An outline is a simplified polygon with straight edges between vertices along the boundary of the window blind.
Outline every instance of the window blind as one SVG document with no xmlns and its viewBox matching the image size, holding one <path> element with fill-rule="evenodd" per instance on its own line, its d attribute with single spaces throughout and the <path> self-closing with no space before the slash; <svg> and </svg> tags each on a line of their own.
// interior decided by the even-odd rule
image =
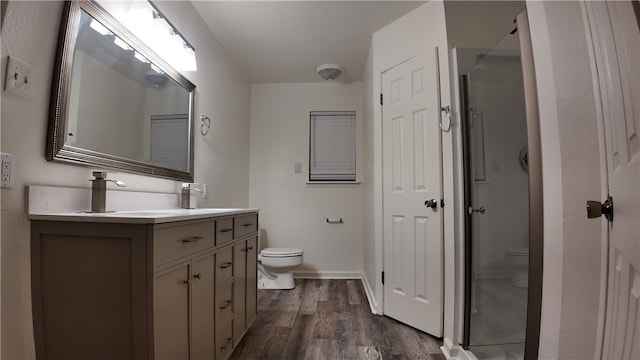
<svg viewBox="0 0 640 360">
<path fill-rule="evenodd" d="M 315 111 L 310 113 L 310 148 L 309 171 L 309 181 L 356 181 L 356 124 L 355 111 Z"/>
<path fill-rule="evenodd" d="M 187 140 L 189 135 L 189 119 L 188 114 L 174 114 L 172 115 L 155 115 L 151 116 L 151 162 L 158 165 L 177 170 L 188 171 L 189 159 L 189 145 Z"/>
</svg>

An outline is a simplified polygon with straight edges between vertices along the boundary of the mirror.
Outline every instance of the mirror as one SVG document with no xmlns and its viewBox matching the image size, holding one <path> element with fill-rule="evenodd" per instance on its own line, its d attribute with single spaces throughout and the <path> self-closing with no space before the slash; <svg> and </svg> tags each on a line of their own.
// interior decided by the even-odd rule
<svg viewBox="0 0 640 360">
<path fill-rule="evenodd" d="M 158 56 L 127 30 L 114 18 L 97 4 L 89 1 L 66 2 L 61 29 L 54 75 L 47 150 L 47 160 L 69 162 L 93 167 L 106 168 L 150 175 L 183 181 L 193 181 L 193 110 L 195 86 Z"/>
</svg>

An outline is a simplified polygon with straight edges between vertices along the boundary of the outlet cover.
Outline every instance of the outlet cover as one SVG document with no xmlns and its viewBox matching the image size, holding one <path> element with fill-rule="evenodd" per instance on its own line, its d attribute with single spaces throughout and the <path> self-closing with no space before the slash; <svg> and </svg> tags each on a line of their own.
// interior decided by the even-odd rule
<svg viewBox="0 0 640 360">
<path fill-rule="evenodd" d="M 31 77 L 32 65 L 16 58 L 9 56 L 7 60 L 7 69 L 5 77 L 5 91 L 21 97 L 28 97 L 31 86 Z"/>
<path fill-rule="evenodd" d="M 5 188 L 12 188 L 14 185 L 14 176 L 15 156 L 11 154 L 6 154 L 2 153 L 0 156 L 1 160 L 1 183 L 0 187 Z"/>
</svg>

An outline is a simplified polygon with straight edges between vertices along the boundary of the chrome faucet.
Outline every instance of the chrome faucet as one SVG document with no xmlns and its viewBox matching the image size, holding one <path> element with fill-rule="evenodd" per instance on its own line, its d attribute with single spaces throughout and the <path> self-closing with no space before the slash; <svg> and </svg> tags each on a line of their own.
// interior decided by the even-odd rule
<svg viewBox="0 0 640 360">
<path fill-rule="evenodd" d="M 181 190 L 181 208 L 186 209 L 192 209 L 195 207 L 191 206 L 191 191 L 195 191 L 203 193 L 203 197 L 206 197 L 206 184 L 203 184 L 202 189 L 194 187 L 196 185 L 200 185 L 197 183 L 182 183 Z"/>
<path fill-rule="evenodd" d="M 98 213 L 104 213 L 106 210 L 106 182 L 110 181 L 114 183 L 120 187 L 127 187 L 123 181 L 106 179 L 107 173 L 103 171 L 94 171 L 93 173 L 94 179 L 88 180 L 92 182 L 91 205 L 91 212 Z"/>
</svg>

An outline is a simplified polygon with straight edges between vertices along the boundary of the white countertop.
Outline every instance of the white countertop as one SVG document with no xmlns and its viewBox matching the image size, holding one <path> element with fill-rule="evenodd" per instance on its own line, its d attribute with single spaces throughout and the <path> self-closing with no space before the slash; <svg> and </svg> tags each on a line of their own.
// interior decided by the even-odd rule
<svg viewBox="0 0 640 360">
<path fill-rule="evenodd" d="M 208 218 L 212 217 L 234 215 L 246 213 L 258 212 L 260 209 L 228 208 L 213 208 L 179 209 L 179 196 L 175 193 L 154 193 L 135 191 L 121 191 L 107 190 L 107 212 L 101 213 L 92 213 L 86 210 L 91 209 L 91 190 L 87 188 L 77 188 L 30 185 L 28 189 L 28 210 L 27 217 L 31 220 L 81 222 L 147 224 L 152 224 Z"/>
<path fill-rule="evenodd" d="M 202 208 L 198 209 L 175 209 L 153 210 L 127 211 L 118 211 L 101 213 L 81 212 L 43 212 L 29 213 L 27 217 L 31 220 L 58 221 L 85 222 L 108 223 L 152 224 L 164 223 L 208 218 L 216 216 L 222 216 L 242 214 L 247 213 L 258 212 L 258 209 L 224 208 Z"/>
</svg>

